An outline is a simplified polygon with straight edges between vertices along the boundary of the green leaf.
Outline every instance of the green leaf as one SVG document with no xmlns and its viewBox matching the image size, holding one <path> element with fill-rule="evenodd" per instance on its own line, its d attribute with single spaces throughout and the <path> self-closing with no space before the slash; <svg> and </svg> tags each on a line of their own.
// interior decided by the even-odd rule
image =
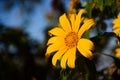
<svg viewBox="0 0 120 80">
<path fill-rule="evenodd" d="M 63 76 L 63 79 L 61 80 L 67 80 L 67 76 Z"/>
<path fill-rule="evenodd" d="M 88 13 L 88 17 L 91 18 L 92 16 L 92 10 L 93 0 L 92 2 L 88 2 L 88 6 L 87 4 L 86 9 Z"/>
<path fill-rule="evenodd" d="M 61 69 L 60 71 L 60 75 L 59 79 L 62 80 L 68 80 L 69 76 L 70 78 L 71 73 L 71 69 L 69 68 L 65 68 L 67 69 Z"/>
<path fill-rule="evenodd" d="M 111 6 L 114 2 L 116 0 L 104 0 L 105 4 L 105 6 Z"/>
<path fill-rule="evenodd" d="M 85 32 L 83 36 L 85 38 L 89 38 L 90 30 L 89 30 Z"/>
<path fill-rule="evenodd" d="M 115 2 L 113 2 L 111 6 L 112 10 L 111 8 L 112 13 L 115 13 L 116 9 L 117 11 L 117 6 Z"/>
<path fill-rule="evenodd" d="M 89 80 L 88 76 L 90 75 L 88 74 L 85 75 L 85 80 Z"/>
<path fill-rule="evenodd" d="M 104 6 L 103 0 L 96 0 L 97 3 L 100 9 L 100 11 L 103 11 L 103 7 L 104 9 L 103 4 Z"/>
</svg>

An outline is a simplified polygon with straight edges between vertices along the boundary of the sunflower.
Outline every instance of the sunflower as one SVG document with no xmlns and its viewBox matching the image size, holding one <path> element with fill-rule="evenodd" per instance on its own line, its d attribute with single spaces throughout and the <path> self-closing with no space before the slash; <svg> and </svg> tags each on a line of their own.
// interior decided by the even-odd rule
<svg viewBox="0 0 120 80">
<path fill-rule="evenodd" d="M 114 24 L 113 28 L 113 32 L 118 36 L 120 37 L 120 13 L 119 13 L 116 19 L 113 20 L 113 24 Z"/>
<path fill-rule="evenodd" d="M 58 27 L 56 27 L 49 31 L 50 35 L 54 35 L 48 40 L 47 46 L 48 44 L 48 47 L 46 53 L 46 57 L 50 56 L 53 52 L 56 52 L 53 57 L 52 59 L 52 63 L 55 67 L 56 65 L 56 63 L 58 59 L 60 60 L 60 64 L 63 69 L 67 68 L 66 67 L 66 63 L 67 64 L 69 68 L 75 68 L 76 53 L 76 49 L 77 50 L 85 57 L 89 59 L 91 59 L 93 55 L 91 51 L 92 50 L 94 46 L 93 42 L 88 39 L 82 38 L 83 33 L 89 29 L 95 23 L 93 19 L 90 19 L 82 17 L 82 14 L 87 12 L 83 9 L 82 9 L 77 13 L 79 14 L 72 14 L 68 17 L 65 13 L 61 16 L 60 16 L 59 20 L 60 26 Z M 81 23 L 82 23 L 83 23 L 82 26 Z M 80 24 L 81 26 L 80 28 Z"/>
</svg>

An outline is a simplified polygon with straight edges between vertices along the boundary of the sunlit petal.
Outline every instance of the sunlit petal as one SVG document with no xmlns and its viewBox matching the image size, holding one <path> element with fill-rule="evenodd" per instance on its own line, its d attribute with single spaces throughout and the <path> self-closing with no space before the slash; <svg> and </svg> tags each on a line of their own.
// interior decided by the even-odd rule
<svg viewBox="0 0 120 80">
<path fill-rule="evenodd" d="M 82 9 L 81 9 L 76 17 L 75 25 L 75 29 L 74 27 L 75 32 L 78 32 L 78 30 L 83 19 L 82 17 L 81 19 L 82 15 L 82 14 L 86 13 L 86 10 Z"/>
<path fill-rule="evenodd" d="M 46 52 L 46 56 L 48 56 L 52 53 L 59 50 L 61 47 L 65 45 L 61 39 L 61 42 L 56 42 L 53 44 L 49 45 Z"/>
<path fill-rule="evenodd" d="M 78 33 L 78 36 L 81 37 L 85 31 L 86 31 L 92 27 L 95 23 L 93 19 L 86 19 L 84 22 L 84 23 L 81 27 Z"/>
<path fill-rule="evenodd" d="M 120 13 L 119 13 L 116 19 L 113 20 L 113 25 L 114 23 L 113 28 L 113 32 L 118 36 L 120 36 Z"/>
<path fill-rule="evenodd" d="M 115 51 L 115 56 L 119 58 L 120 58 L 120 48 L 116 48 Z"/>
<path fill-rule="evenodd" d="M 52 44 L 56 41 L 57 37 L 51 37 L 48 41 L 47 45 Z"/>
<path fill-rule="evenodd" d="M 120 28 L 120 24 L 116 24 L 113 26 L 113 30 Z"/>
<path fill-rule="evenodd" d="M 75 25 L 76 13 L 75 15 L 74 13 L 70 15 L 70 21 L 72 26 L 72 30 L 75 31 Z"/>
<path fill-rule="evenodd" d="M 61 58 L 62 55 L 66 52 L 67 48 L 66 47 L 62 47 L 58 52 L 56 52 L 52 59 L 52 63 L 55 67 L 56 65 L 57 60 Z"/>
<path fill-rule="evenodd" d="M 56 27 L 57 28 L 54 28 L 51 30 L 49 32 L 50 35 L 63 36 L 65 36 L 66 33 L 64 32 L 65 31 L 60 28 Z"/>
<path fill-rule="evenodd" d="M 71 68 L 75 68 L 75 64 L 76 56 L 76 47 L 70 49 L 71 51 L 70 55 L 69 53 L 68 62 L 68 66 Z"/>
<path fill-rule="evenodd" d="M 92 50 L 94 45 L 93 42 L 87 39 L 82 38 L 82 39 L 79 40 L 77 47 L 79 51 L 83 56 L 87 58 L 92 59 L 93 54 L 92 54 L 91 50 Z"/>
<path fill-rule="evenodd" d="M 66 15 L 67 14 L 62 14 L 64 15 L 60 16 L 59 21 L 61 22 L 59 22 L 61 26 L 64 30 L 66 32 L 70 32 L 71 30 L 71 26 L 69 21 Z"/>
<path fill-rule="evenodd" d="M 53 36 L 55 37 L 51 37 L 48 41 L 47 45 L 48 45 L 58 42 L 64 42 L 64 39 L 65 38 L 61 37 Z"/>
<path fill-rule="evenodd" d="M 120 19 L 114 19 L 113 24 L 120 24 Z"/>
</svg>

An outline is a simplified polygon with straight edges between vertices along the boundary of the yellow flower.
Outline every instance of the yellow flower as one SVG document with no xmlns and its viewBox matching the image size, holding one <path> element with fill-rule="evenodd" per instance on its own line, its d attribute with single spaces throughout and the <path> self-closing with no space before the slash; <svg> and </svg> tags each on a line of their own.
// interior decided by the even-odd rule
<svg viewBox="0 0 120 80">
<path fill-rule="evenodd" d="M 114 24 L 113 28 L 113 32 L 118 36 L 120 37 L 120 13 L 119 13 L 116 19 L 113 20 L 113 24 Z"/>
<path fill-rule="evenodd" d="M 119 58 L 120 58 L 120 48 L 116 48 L 115 51 L 115 56 Z"/>
<path fill-rule="evenodd" d="M 75 68 L 76 51 L 77 48 L 79 52 L 85 57 L 91 59 L 93 55 L 91 51 L 93 49 L 94 43 L 93 45 L 92 41 L 88 40 L 89 39 L 82 38 L 83 33 L 89 29 L 90 29 L 93 24 L 94 24 L 94 20 L 92 19 L 84 19 L 81 15 L 87 12 L 83 9 L 81 9 L 78 14 L 71 14 L 69 18 L 68 18 L 66 14 L 64 14 L 61 16 L 60 16 L 59 20 L 60 26 L 52 29 L 52 30 L 49 31 L 50 34 L 53 35 L 48 41 L 47 45 L 49 45 L 46 52 L 46 57 L 51 55 L 52 53 L 56 51 L 56 52 L 53 57 L 52 59 L 52 63 L 55 67 L 56 65 L 56 63 L 59 58 L 61 61 L 60 63 L 61 67 L 65 69 L 66 68 L 66 64 L 71 68 Z M 82 23 L 83 19 L 85 20 L 84 21 L 82 25 L 81 24 Z M 82 26 L 80 28 L 80 24 Z"/>
</svg>

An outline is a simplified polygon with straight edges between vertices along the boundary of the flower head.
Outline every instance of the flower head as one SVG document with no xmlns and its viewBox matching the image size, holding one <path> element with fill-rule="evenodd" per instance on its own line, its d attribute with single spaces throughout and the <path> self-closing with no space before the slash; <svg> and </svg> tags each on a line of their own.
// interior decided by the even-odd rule
<svg viewBox="0 0 120 80">
<path fill-rule="evenodd" d="M 83 17 L 82 16 L 83 13 L 85 13 L 87 12 L 83 9 L 82 9 L 77 13 L 79 14 L 72 14 L 68 17 L 65 13 L 61 16 L 60 16 L 59 20 L 60 26 L 53 29 L 48 32 L 53 35 L 48 41 L 47 45 L 48 45 L 47 51 L 46 52 L 46 56 L 48 56 L 52 54 L 54 52 L 56 52 L 53 57 L 52 59 L 52 63 L 55 67 L 56 65 L 56 63 L 59 58 L 60 60 L 60 64 L 62 68 L 66 68 L 66 64 L 71 68 L 75 68 L 76 51 L 78 49 L 79 52 L 85 57 L 89 59 L 91 59 L 93 55 L 91 51 L 93 48 L 94 44 L 88 39 L 82 38 L 83 33 L 89 29 L 90 29 L 93 24 L 94 24 L 94 20 L 92 19 L 88 19 L 87 17 L 87 19 Z M 83 23 L 81 26 L 82 21 Z"/>
<path fill-rule="evenodd" d="M 113 32 L 118 36 L 120 37 L 120 13 L 119 13 L 116 19 L 113 20 L 113 24 L 114 24 L 113 28 Z"/>
</svg>

